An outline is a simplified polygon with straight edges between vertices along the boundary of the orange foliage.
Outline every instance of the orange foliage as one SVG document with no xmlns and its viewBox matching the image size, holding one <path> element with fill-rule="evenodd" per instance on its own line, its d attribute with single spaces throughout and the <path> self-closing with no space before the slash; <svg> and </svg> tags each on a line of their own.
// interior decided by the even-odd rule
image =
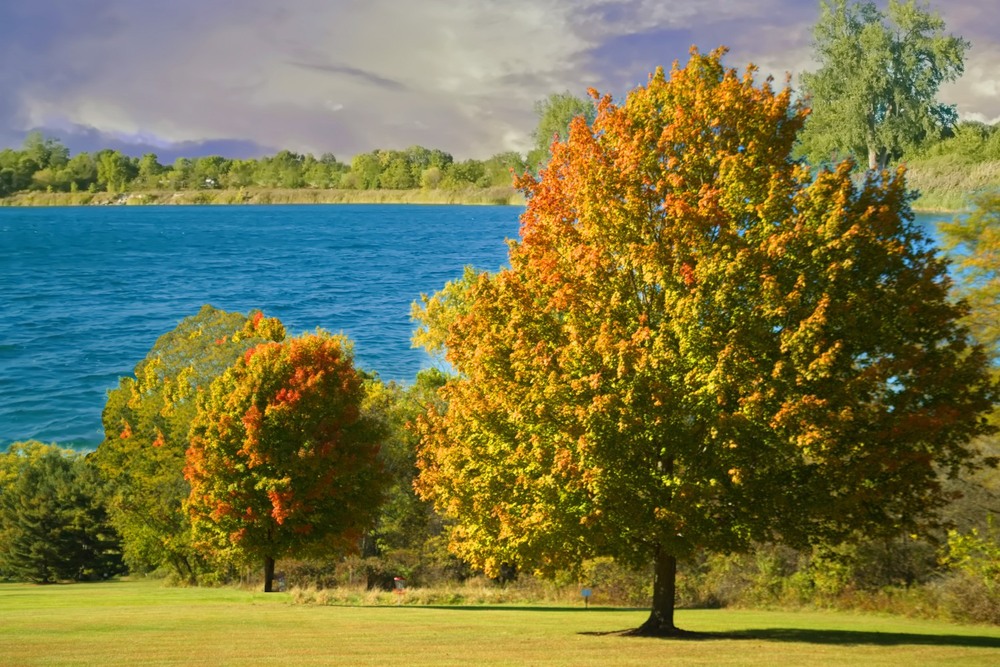
<svg viewBox="0 0 1000 667">
<path fill-rule="evenodd" d="M 722 49 L 655 73 L 620 104 L 603 95 L 592 128 L 578 118 L 537 178 L 527 173 L 515 181 L 528 197 L 518 240 L 510 245 L 510 269 L 465 277 L 423 303 L 421 340 L 443 347 L 458 375 L 441 390 L 448 407 L 430 411 L 414 425 L 421 438 L 417 491 L 455 522 L 451 545 L 458 555 L 487 570 L 504 563 L 553 571 L 600 553 L 642 565 L 658 553 L 682 556 L 703 548 L 740 549 L 755 539 L 819 540 L 914 525 L 942 499 L 933 493 L 938 475 L 969 460 L 968 440 L 984 429 L 977 417 L 991 404 L 982 352 L 971 347 L 957 307 L 948 300 L 946 269 L 913 221 L 903 172 L 875 174 L 856 184 L 849 164 L 813 175 L 790 156 L 808 112 L 787 87 L 775 92 L 769 80 L 757 85 L 752 65 L 741 75 L 722 66 Z"/>
<path fill-rule="evenodd" d="M 184 475 L 192 487 L 187 506 L 196 543 L 205 550 L 240 554 L 241 558 L 271 557 L 348 547 L 347 536 L 365 530 L 373 522 L 383 485 L 377 454 L 380 431 L 361 414 L 362 378 L 355 368 L 346 340 L 321 333 L 255 347 L 213 383 L 198 412 L 192 428 Z M 239 536 L 237 545 L 229 544 L 233 536 Z"/>
</svg>

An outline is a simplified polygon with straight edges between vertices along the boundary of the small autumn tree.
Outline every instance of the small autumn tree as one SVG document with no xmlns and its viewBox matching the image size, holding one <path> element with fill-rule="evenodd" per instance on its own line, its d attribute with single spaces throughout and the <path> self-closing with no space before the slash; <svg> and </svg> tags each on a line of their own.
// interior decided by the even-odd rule
<svg viewBox="0 0 1000 667">
<path fill-rule="evenodd" d="M 676 634 L 673 612 L 677 561 L 700 550 L 735 551 L 778 537 L 799 545 L 917 529 L 927 512 L 942 503 L 940 481 L 971 462 L 970 438 L 987 429 L 981 417 L 992 401 L 984 355 L 957 321 L 966 309 L 949 301 L 946 267 L 913 219 L 902 173 L 852 183 L 850 163 L 813 176 L 789 157 L 807 111 L 783 91 L 721 66 L 723 48 L 705 56 L 694 51 L 687 67 L 657 72 L 620 105 L 602 97 L 593 129 L 577 120 L 540 177 L 519 179 L 528 199 L 518 241 L 510 243 L 510 267 L 492 275 L 470 272 L 418 308 L 418 342 L 443 347 L 458 376 L 443 387 L 444 408 L 430 410 L 420 422 L 418 491 L 455 522 L 450 548 L 491 575 L 505 564 L 551 574 L 598 555 L 654 570 L 652 613 L 639 633 Z"/>
<path fill-rule="evenodd" d="M 383 485 L 378 456 L 381 429 L 362 414 L 363 384 L 346 339 L 320 332 L 279 343 L 262 344 L 248 352 L 229 370 L 215 381 L 200 403 L 190 436 L 185 475 L 191 486 L 187 507 L 196 543 L 215 557 L 232 562 L 264 561 L 265 591 L 271 592 L 275 561 L 286 556 L 322 555 L 332 550 L 353 548 L 362 534 L 373 523 L 380 503 Z"/>
<path fill-rule="evenodd" d="M 196 396 L 247 351 L 262 342 L 283 340 L 286 331 L 280 321 L 253 310 L 249 315 L 227 312 L 205 304 L 198 313 L 181 321 L 176 328 L 160 337 L 145 358 L 135 366 L 134 376 L 120 378 L 119 387 L 109 392 L 102 418 L 106 435 L 92 458 L 107 483 L 104 492 L 112 521 L 122 537 L 126 562 L 133 572 L 146 572 L 165 565 L 184 581 L 195 582 L 202 566 L 190 543 L 190 523 L 181 506 L 191 491 L 183 473 L 190 428 L 196 413 Z"/>
</svg>

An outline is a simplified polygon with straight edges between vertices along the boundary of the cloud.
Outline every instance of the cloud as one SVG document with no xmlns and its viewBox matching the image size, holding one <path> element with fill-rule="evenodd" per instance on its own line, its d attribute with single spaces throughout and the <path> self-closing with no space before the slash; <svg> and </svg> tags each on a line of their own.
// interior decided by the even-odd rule
<svg viewBox="0 0 1000 667">
<path fill-rule="evenodd" d="M 293 62 L 291 64 L 302 68 L 339 75 L 345 75 L 359 79 L 364 82 L 389 90 L 396 91 L 406 91 L 407 87 L 401 82 L 386 78 L 359 68 L 344 65 L 332 64 L 298 63 Z"/>
<path fill-rule="evenodd" d="M 727 62 L 741 69 L 750 60 L 778 78 L 809 66 L 810 30 L 819 6 L 799 0 L 671 0 L 409 0 L 213 0 L 175 0 L 169 4 L 119 0 L 13 0 L 0 7 L 0 91 L 0 145 L 17 145 L 29 128 L 60 129 L 83 145 L 82 136 L 137 137 L 137 145 L 208 147 L 212 141 L 243 141 L 243 149 L 276 147 L 318 153 L 329 151 L 343 158 L 376 148 L 403 148 L 415 144 L 447 150 L 459 158 L 484 157 L 502 150 L 526 150 L 535 124 L 533 104 L 550 93 L 567 90 L 581 95 L 588 86 L 619 96 L 643 82 L 654 67 L 685 59 L 692 42 L 707 51 L 723 43 L 732 48 Z M 975 3 L 966 0 L 942 6 L 945 21 L 974 42 L 966 80 L 946 91 L 961 107 L 990 118 L 1000 115 L 1000 100 L 989 93 L 996 88 L 997 53 L 978 44 L 996 32 L 996 19 L 970 10 Z"/>
</svg>

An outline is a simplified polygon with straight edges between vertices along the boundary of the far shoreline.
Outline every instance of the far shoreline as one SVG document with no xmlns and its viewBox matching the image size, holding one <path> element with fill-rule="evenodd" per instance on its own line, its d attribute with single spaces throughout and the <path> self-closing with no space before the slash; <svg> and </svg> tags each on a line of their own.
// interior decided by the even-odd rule
<svg viewBox="0 0 1000 667">
<path fill-rule="evenodd" d="M 527 203 L 524 194 L 511 185 L 486 188 L 448 189 L 368 190 L 302 188 L 298 189 L 258 188 L 133 191 L 119 193 L 97 192 L 52 192 L 30 191 L 17 193 L 0 199 L 0 207 L 143 206 L 236 205 L 289 205 L 378 204 L 487 206 L 492 205 L 523 206 Z M 919 197 L 911 210 L 915 213 L 929 215 L 957 215 L 967 210 L 936 206 L 921 206 Z"/>
<path fill-rule="evenodd" d="M 502 187 L 454 189 L 368 190 L 322 189 L 303 188 L 299 189 L 253 188 L 222 189 L 133 191 L 121 193 L 95 192 L 46 192 L 32 191 L 16 193 L 0 200 L 0 206 L 21 207 L 48 207 L 135 205 L 257 205 L 310 204 L 387 204 L 464 205 L 525 205 L 524 195 L 512 186 Z"/>
</svg>

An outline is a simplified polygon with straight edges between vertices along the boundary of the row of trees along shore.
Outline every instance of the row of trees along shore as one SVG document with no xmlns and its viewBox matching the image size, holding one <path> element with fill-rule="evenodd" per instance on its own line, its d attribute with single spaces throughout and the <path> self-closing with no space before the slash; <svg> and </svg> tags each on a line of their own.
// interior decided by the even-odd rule
<svg viewBox="0 0 1000 667">
<path fill-rule="evenodd" d="M 349 165 L 327 152 L 318 158 L 285 150 L 261 159 L 230 159 L 218 155 L 176 159 L 172 165 L 163 165 L 153 152 L 134 158 L 112 149 L 70 156 L 69 149 L 58 140 L 35 131 L 28 134 L 20 151 L 8 148 L 0 152 L 0 198 L 24 192 L 103 192 L 196 191 L 252 189 L 431 190 L 457 190 L 503 188 L 512 191 L 512 175 L 528 171 L 537 172 L 548 155 L 548 144 L 553 136 L 564 136 L 571 119 L 580 114 L 592 119 L 595 111 L 593 103 L 566 93 L 553 94 L 535 106 L 539 119 L 535 147 L 525 155 L 512 151 L 502 152 L 483 160 L 471 159 L 457 161 L 446 151 L 415 146 L 402 150 L 378 149 L 354 156 Z"/>
<path fill-rule="evenodd" d="M 981 193 L 971 214 L 941 228 L 954 268 L 914 221 L 905 171 L 869 170 L 859 176 L 851 159 L 816 172 L 795 159 L 809 111 L 790 91 L 723 67 L 723 48 L 656 74 L 619 103 L 600 96 L 592 119 L 582 113 L 552 145 L 543 170 L 517 179 L 528 203 L 506 268 L 492 274 L 471 270 L 414 305 L 415 342 L 447 361 L 451 371 L 423 371 L 409 387 L 386 383 L 354 366 L 350 341 L 321 331 L 289 339 L 281 323 L 258 312 L 234 315 L 206 306 L 165 335 L 109 396 L 103 415 L 105 440 L 86 458 L 38 443 L 18 444 L 0 458 L 0 576 L 46 581 L 165 571 L 186 582 L 236 581 L 251 563 L 263 564 L 265 590 L 273 590 L 277 563 L 300 584 L 321 586 L 363 578 L 369 587 L 387 586 L 399 575 L 418 585 L 484 575 L 500 583 L 537 576 L 650 596 L 652 613 L 638 635 L 683 635 L 672 615 L 678 602 L 719 605 L 732 600 L 734 571 L 752 601 L 822 600 L 854 593 L 938 600 L 949 613 L 1000 622 L 1000 535 L 990 518 L 1000 513 L 997 425 L 1000 401 L 1000 194 Z M 854 8 L 843 2 L 826 2 L 822 22 Z M 890 2 L 890 11 L 913 11 L 913 3 Z M 90 532 L 60 532 L 83 523 Z"/>
<path fill-rule="evenodd" d="M 511 172 L 527 170 L 526 158 L 515 152 L 502 153 L 485 160 L 455 161 L 451 155 L 443 151 L 416 146 L 403 150 L 377 150 L 355 156 L 349 165 L 339 161 L 331 153 L 316 157 L 283 150 L 272 156 L 255 159 L 231 159 L 219 156 L 179 158 L 171 165 L 162 165 L 155 154 L 149 153 L 137 158 L 128 156 L 116 150 L 103 150 L 94 154 L 82 153 L 69 157 L 69 151 L 57 140 L 34 132 L 29 134 L 21 150 L 6 149 L 0 153 L 0 197 L 24 191 L 77 192 L 177 191 L 252 188 L 302 189 L 392 190 L 485 188 L 511 185 Z"/>
</svg>

